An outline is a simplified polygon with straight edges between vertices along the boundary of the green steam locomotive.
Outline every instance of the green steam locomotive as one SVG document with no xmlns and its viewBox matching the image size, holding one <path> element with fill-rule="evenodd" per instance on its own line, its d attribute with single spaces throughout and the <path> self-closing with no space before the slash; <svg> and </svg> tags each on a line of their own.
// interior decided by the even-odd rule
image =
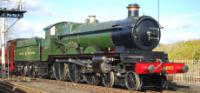
<svg viewBox="0 0 200 93">
<path fill-rule="evenodd" d="M 127 7 L 128 11 L 128 17 L 123 20 L 104 22 L 99 22 L 95 16 L 89 16 L 85 23 L 65 22 L 60 22 L 49 26 L 44 29 L 45 33 L 45 39 L 39 38 L 20 39 L 16 41 L 15 56 L 15 62 L 16 68 L 15 72 L 21 75 L 39 76 L 51 78 L 54 78 L 58 80 L 69 80 L 72 82 L 79 82 L 83 81 L 94 85 L 102 84 L 103 86 L 110 87 L 114 85 L 120 85 L 125 86 L 129 89 L 134 90 L 138 90 L 144 87 L 148 86 L 152 86 L 162 88 L 166 85 L 167 78 L 167 74 L 182 73 L 188 71 L 188 67 L 184 64 L 180 63 L 173 63 L 169 62 L 168 57 L 164 52 L 160 52 L 152 51 L 159 43 L 161 35 L 160 26 L 158 22 L 153 18 L 149 16 L 139 16 L 139 10 L 140 6 L 137 4 L 131 4 Z"/>
</svg>

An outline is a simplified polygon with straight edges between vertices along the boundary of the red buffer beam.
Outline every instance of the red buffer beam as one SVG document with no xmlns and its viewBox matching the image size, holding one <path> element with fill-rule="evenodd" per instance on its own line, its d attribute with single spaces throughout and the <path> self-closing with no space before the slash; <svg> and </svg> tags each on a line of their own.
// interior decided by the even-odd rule
<svg viewBox="0 0 200 93">
<path fill-rule="evenodd" d="M 184 73 L 188 72 L 189 69 L 187 65 L 183 63 L 173 63 L 169 62 L 171 63 L 167 62 L 169 63 L 163 62 L 139 62 L 135 64 L 135 72 L 138 74 L 148 74 L 159 73 L 157 74 L 162 73 L 171 74 L 180 73 Z"/>
</svg>

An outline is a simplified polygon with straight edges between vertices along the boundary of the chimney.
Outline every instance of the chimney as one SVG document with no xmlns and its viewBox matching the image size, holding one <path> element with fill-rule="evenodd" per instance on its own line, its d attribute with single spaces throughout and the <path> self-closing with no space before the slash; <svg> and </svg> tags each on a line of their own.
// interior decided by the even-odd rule
<svg viewBox="0 0 200 93">
<path fill-rule="evenodd" d="M 130 4 L 127 6 L 128 12 L 128 17 L 138 17 L 139 15 L 139 10 L 140 6 L 138 4 L 134 3 L 135 4 Z"/>
<path fill-rule="evenodd" d="M 95 15 L 89 15 L 87 20 L 86 18 L 86 23 L 92 24 L 93 23 L 98 23 L 98 20 L 97 20 Z"/>
</svg>

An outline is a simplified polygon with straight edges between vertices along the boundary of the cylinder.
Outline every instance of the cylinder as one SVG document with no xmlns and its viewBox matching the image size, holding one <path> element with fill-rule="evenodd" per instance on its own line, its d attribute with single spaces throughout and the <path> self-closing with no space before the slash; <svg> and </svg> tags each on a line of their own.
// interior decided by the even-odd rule
<svg viewBox="0 0 200 93">
<path fill-rule="evenodd" d="M 92 65 L 94 72 L 101 73 L 107 73 L 111 71 L 111 67 L 107 62 L 107 58 L 104 56 L 95 56 L 92 58 L 93 62 L 93 67 Z"/>
</svg>

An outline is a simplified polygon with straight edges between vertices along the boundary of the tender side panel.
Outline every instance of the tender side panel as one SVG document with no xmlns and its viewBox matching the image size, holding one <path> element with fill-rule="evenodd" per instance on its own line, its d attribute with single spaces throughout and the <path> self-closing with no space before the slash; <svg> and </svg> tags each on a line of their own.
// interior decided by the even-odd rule
<svg viewBox="0 0 200 93">
<path fill-rule="evenodd" d="M 28 39 L 25 39 L 17 41 L 17 46 L 15 52 L 15 61 L 40 61 L 40 51 L 41 39 L 37 38 L 32 38 Z"/>
</svg>

